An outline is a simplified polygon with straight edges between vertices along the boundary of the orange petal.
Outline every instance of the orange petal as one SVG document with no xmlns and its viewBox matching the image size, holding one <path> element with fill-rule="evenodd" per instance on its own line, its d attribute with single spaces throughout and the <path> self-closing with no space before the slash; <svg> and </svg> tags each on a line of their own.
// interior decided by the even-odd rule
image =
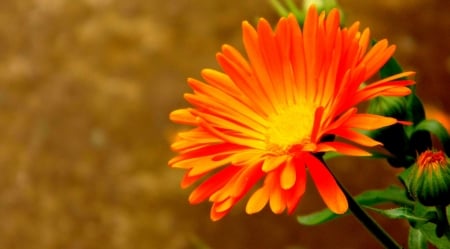
<svg viewBox="0 0 450 249">
<path fill-rule="evenodd" d="M 223 201 L 214 203 L 217 204 L 214 207 L 215 211 L 221 213 L 226 212 L 226 211 L 231 209 L 234 206 L 235 202 L 233 199 L 233 198 L 230 197 L 226 199 Z"/>
<path fill-rule="evenodd" d="M 377 129 L 398 123 L 396 119 L 391 117 L 386 117 L 374 114 L 371 114 L 361 113 L 359 114 L 355 114 L 346 121 L 342 126 L 367 130 L 372 130 Z"/>
<path fill-rule="evenodd" d="M 346 143 L 334 141 L 332 142 L 324 142 L 318 145 L 318 147 L 317 151 L 325 152 L 330 151 L 334 151 L 338 152 L 342 154 L 353 156 L 371 156 L 372 154 L 368 152 L 367 151 L 352 145 Z M 329 148 L 334 148 L 332 149 Z"/>
<path fill-rule="evenodd" d="M 188 172 L 184 175 L 182 180 L 180 184 L 181 186 L 181 188 L 186 188 L 188 187 L 197 181 L 205 175 L 207 173 L 198 175 L 190 176 L 189 173 L 190 170 L 188 170 Z"/>
<path fill-rule="evenodd" d="M 303 159 L 299 157 L 294 157 L 291 162 L 295 165 L 296 171 L 296 179 L 295 184 L 292 188 L 287 191 L 286 196 L 286 200 L 287 204 L 288 212 L 290 215 L 294 211 L 298 204 L 306 189 L 306 171 L 305 164 Z"/>
<path fill-rule="evenodd" d="M 348 208 L 348 204 L 346 198 L 344 194 L 336 182 L 334 178 L 325 166 L 316 158 L 313 155 L 309 154 L 305 155 L 307 162 L 307 167 L 320 195 L 325 203 L 333 212 L 338 214 L 342 214 L 346 212 Z"/>
<path fill-rule="evenodd" d="M 203 69 L 201 72 L 202 77 L 212 86 L 220 90 L 229 95 L 234 96 L 241 96 L 242 92 L 236 87 L 234 83 L 227 74 L 218 71 L 213 69 Z"/>
<path fill-rule="evenodd" d="M 270 196 L 269 204 L 271 209 L 275 214 L 279 214 L 283 212 L 286 206 L 285 200 L 284 199 L 282 190 L 278 187 L 273 189 L 272 190 Z"/>
<path fill-rule="evenodd" d="M 216 210 L 216 206 L 220 204 L 215 203 L 214 202 L 210 212 L 210 217 L 212 221 L 217 221 L 224 217 L 227 213 L 228 214 L 231 209 L 229 209 L 225 211 L 220 212 Z"/>
<path fill-rule="evenodd" d="M 240 167 L 229 166 L 225 168 L 208 179 L 201 184 L 190 194 L 189 198 L 189 202 L 192 204 L 200 203 L 206 199 L 225 185 L 236 173 L 240 171 Z"/>
<path fill-rule="evenodd" d="M 266 188 L 262 187 L 261 188 L 255 191 L 252 195 L 248 201 L 246 205 L 246 213 L 249 214 L 253 214 L 258 212 L 262 210 L 267 203 L 269 199 L 269 194 Z"/>
<path fill-rule="evenodd" d="M 293 187 L 296 181 L 296 169 L 291 160 L 290 160 L 286 162 L 285 161 L 285 165 L 281 172 L 280 178 L 280 182 L 281 188 L 285 190 L 289 189 Z"/>
<path fill-rule="evenodd" d="M 277 168 L 284 162 L 287 160 L 288 156 L 284 155 L 280 155 L 271 156 L 273 155 L 268 155 L 265 159 L 263 163 L 262 169 L 264 172 L 268 172 L 273 170 Z"/>
<path fill-rule="evenodd" d="M 350 129 L 341 128 L 343 129 L 338 129 L 333 132 L 333 134 L 341 137 L 358 144 L 365 146 L 372 147 L 380 145 L 382 145 L 383 144 L 367 136 L 355 131 L 354 131 Z"/>
<path fill-rule="evenodd" d="M 191 125 L 195 125 L 198 123 L 195 116 L 191 114 L 192 109 L 191 108 L 188 108 L 184 109 L 180 109 L 173 111 L 169 114 L 169 119 L 174 122 L 181 124 Z"/>
<path fill-rule="evenodd" d="M 283 212 L 286 206 L 286 203 L 284 193 L 285 192 L 281 190 L 280 183 L 279 181 L 280 177 L 279 171 L 275 171 L 271 173 L 269 173 L 273 176 L 269 179 L 273 182 L 267 182 L 268 186 L 270 186 L 270 194 L 269 205 L 271 209 L 275 214 L 279 214 Z"/>
</svg>

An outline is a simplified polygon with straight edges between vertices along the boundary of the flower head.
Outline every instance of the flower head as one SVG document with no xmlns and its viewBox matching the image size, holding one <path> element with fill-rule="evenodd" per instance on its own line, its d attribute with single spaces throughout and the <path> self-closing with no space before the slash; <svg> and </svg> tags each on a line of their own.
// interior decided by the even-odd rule
<svg viewBox="0 0 450 249">
<path fill-rule="evenodd" d="M 450 202 L 450 162 L 443 151 L 426 150 L 418 156 L 416 164 L 412 166 L 405 182 L 409 192 L 413 198 L 418 200 L 422 204 L 427 206 L 444 205 L 448 205 Z"/>
<path fill-rule="evenodd" d="M 232 46 L 224 45 L 217 58 L 223 72 L 207 69 L 201 71 L 204 82 L 194 79 L 187 79 L 194 92 L 185 94 L 185 99 L 194 107 L 176 110 L 169 115 L 173 122 L 195 126 L 190 130 L 179 134 L 171 148 L 180 154 L 169 161 L 169 166 L 187 170 L 182 183 L 183 188 L 203 179 L 188 198 L 191 203 L 198 203 L 208 199 L 212 204 L 211 219 L 218 220 L 228 213 L 232 207 L 256 186 L 246 205 L 246 212 L 250 214 L 258 212 L 268 204 L 274 213 L 293 212 L 305 191 L 307 171 L 311 177 L 326 205 L 335 213 L 344 213 L 348 207 L 345 196 L 326 167 L 316 154 L 333 151 L 346 155 L 367 156 L 371 154 L 355 144 L 368 147 L 382 144 L 359 133 L 355 129 L 371 130 L 397 123 L 397 119 L 370 114 L 359 114 L 355 105 L 378 96 L 404 96 L 410 93 L 408 86 L 414 81 L 400 79 L 413 73 L 401 73 L 364 86 L 364 82 L 374 75 L 394 53 L 395 47 L 382 40 L 369 49 L 369 29 L 360 32 L 358 23 L 342 30 L 339 25 L 339 14 L 336 9 L 319 15 L 313 6 L 308 11 L 302 30 L 293 15 L 280 19 L 274 31 L 265 19 L 260 19 L 255 29 L 247 21 L 242 24 L 244 45 L 247 55 L 247 59 Z M 340 137 L 342 141 L 330 141 L 330 137 Z"/>
</svg>

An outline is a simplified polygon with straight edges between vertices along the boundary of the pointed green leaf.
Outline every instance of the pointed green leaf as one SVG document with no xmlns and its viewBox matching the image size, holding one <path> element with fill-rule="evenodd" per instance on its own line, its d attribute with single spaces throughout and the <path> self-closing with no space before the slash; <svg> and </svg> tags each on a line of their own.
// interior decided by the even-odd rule
<svg viewBox="0 0 450 249">
<path fill-rule="evenodd" d="M 328 209 L 323 209 L 323 210 L 308 215 L 300 216 L 297 217 L 297 221 L 301 224 L 306 225 L 316 225 L 321 224 L 339 217 L 341 215 L 338 215 L 332 212 Z"/>
<path fill-rule="evenodd" d="M 436 136 L 442 144 L 447 155 L 450 155 L 450 137 L 447 130 L 446 129 L 441 123 L 435 120 L 424 120 L 421 122 L 415 127 L 414 132 L 419 132 L 424 131 L 429 132 Z"/>
<path fill-rule="evenodd" d="M 409 121 L 413 122 L 414 125 L 416 125 L 422 121 L 425 120 L 425 110 L 423 105 L 420 99 L 414 92 L 415 87 L 411 87 L 411 88 L 413 92 L 409 95 L 405 97 L 407 102 L 407 109 L 406 116 L 407 114 L 406 120 Z M 414 126 L 406 126 L 406 128 L 412 127 Z"/>
<path fill-rule="evenodd" d="M 430 214 L 425 217 L 415 216 L 414 211 L 411 207 L 403 207 L 384 210 L 385 209 L 380 209 L 367 206 L 366 207 L 364 207 L 368 209 L 374 211 L 392 219 L 406 219 L 411 222 L 422 223 L 426 223 L 430 221 L 436 217 L 430 213 Z"/>
<path fill-rule="evenodd" d="M 406 193 L 404 189 L 397 186 L 389 186 L 388 188 L 381 190 L 375 190 L 367 191 L 355 197 L 355 199 L 359 204 L 369 206 L 375 205 L 377 204 L 391 202 L 400 205 L 408 207 L 414 206 L 414 202 L 408 199 Z"/>
<path fill-rule="evenodd" d="M 391 57 L 380 70 L 379 73 L 381 78 L 385 78 L 393 75 L 398 74 L 403 72 L 403 70 L 400 65 L 394 57 Z M 374 40 L 373 42 L 375 42 Z"/>
<path fill-rule="evenodd" d="M 423 224 L 418 224 L 415 228 L 420 230 L 428 242 L 429 242 L 438 248 L 450 248 L 450 236 L 446 235 L 439 237 L 437 236 L 436 229 L 437 225 L 434 223 L 431 222 Z M 450 214 L 450 206 L 447 206 L 446 211 L 448 217 Z M 425 208 L 429 210 L 429 207 Z"/>
<path fill-rule="evenodd" d="M 396 186 L 391 186 L 383 190 L 373 190 L 365 192 L 355 197 L 355 199 L 360 205 L 364 205 L 369 206 L 378 204 L 392 202 L 404 206 L 409 207 L 413 207 L 414 203 L 408 199 L 403 189 Z M 340 216 L 332 212 L 328 209 L 323 209 L 323 210 L 306 215 L 297 217 L 298 223 L 305 225 L 315 225 L 327 222 L 339 217 Z"/>
</svg>

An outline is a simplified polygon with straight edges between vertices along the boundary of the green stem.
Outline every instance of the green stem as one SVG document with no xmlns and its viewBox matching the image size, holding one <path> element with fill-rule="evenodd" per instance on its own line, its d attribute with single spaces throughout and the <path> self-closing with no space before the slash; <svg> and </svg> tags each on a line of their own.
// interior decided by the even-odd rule
<svg viewBox="0 0 450 249">
<path fill-rule="evenodd" d="M 380 243 L 387 249 L 402 249 L 402 247 L 374 220 L 368 215 L 354 199 L 350 193 L 342 186 L 338 180 L 338 185 L 339 185 L 347 199 L 349 205 L 349 209 L 362 224 L 370 231 L 373 236 L 377 238 Z"/>
<path fill-rule="evenodd" d="M 402 246 L 397 243 L 374 219 L 369 216 L 355 200 L 351 194 L 347 190 L 340 182 L 329 168 L 328 169 L 333 176 L 347 199 L 349 205 L 349 209 L 354 215 L 366 228 L 385 248 L 390 249 L 402 249 Z M 327 165 L 324 161 L 323 164 Z"/>
</svg>

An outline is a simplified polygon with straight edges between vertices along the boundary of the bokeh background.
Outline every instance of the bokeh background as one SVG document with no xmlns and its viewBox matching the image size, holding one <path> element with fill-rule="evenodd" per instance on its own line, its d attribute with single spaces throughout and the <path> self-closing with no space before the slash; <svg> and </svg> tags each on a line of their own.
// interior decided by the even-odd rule
<svg viewBox="0 0 450 249">
<path fill-rule="evenodd" d="M 16 249 L 59 248 L 76 249 L 81 248 L 224 249 L 379 248 L 375 241 L 353 217 L 346 217 L 317 227 L 306 227 L 295 223 L 295 216 L 275 215 L 267 211 L 251 216 L 245 215 L 240 204 L 229 216 L 218 222 L 209 221 L 209 203 L 190 206 L 187 201 L 190 190 L 180 190 L 179 183 L 182 172 L 168 167 L 167 162 L 172 155 L 169 145 L 179 127 L 169 123 L 167 114 L 172 110 L 186 105 L 181 95 L 188 90 L 185 80 L 189 76 L 198 77 L 203 67 L 218 68 L 214 55 L 225 42 L 242 49 L 240 24 L 243 19 L 253 21 L 262 15 L 274 23 L 278 16 L 266 0 L 232 0 L 222 1 L 200 0 L 2 0 L 0 4 L 0 248 Z M 369 26 L 375 38 L 387 38 L 398 46 L 396 56 L 406 69 L 417 71 L 418 93 L 429 106 L 430 114 L 445 118 L 450 111 L 450 5 L 448 0 L 381 0 L 375 1 L 341 0 L 348 23 L 360 20 L 363 28 Z M 331 161 L 331 167 L 354 194 L 370 188 L 385 187 L 396 181 L 396 171 L 381 161 L 373 162 L 362 158 Z M 307 213 L 324 207 L 311 184 L 297 212 Z M 407 225 L 400 221 L 391 221 L 375 216 L 402 243 L 406 243 Z"/>
</svg>

